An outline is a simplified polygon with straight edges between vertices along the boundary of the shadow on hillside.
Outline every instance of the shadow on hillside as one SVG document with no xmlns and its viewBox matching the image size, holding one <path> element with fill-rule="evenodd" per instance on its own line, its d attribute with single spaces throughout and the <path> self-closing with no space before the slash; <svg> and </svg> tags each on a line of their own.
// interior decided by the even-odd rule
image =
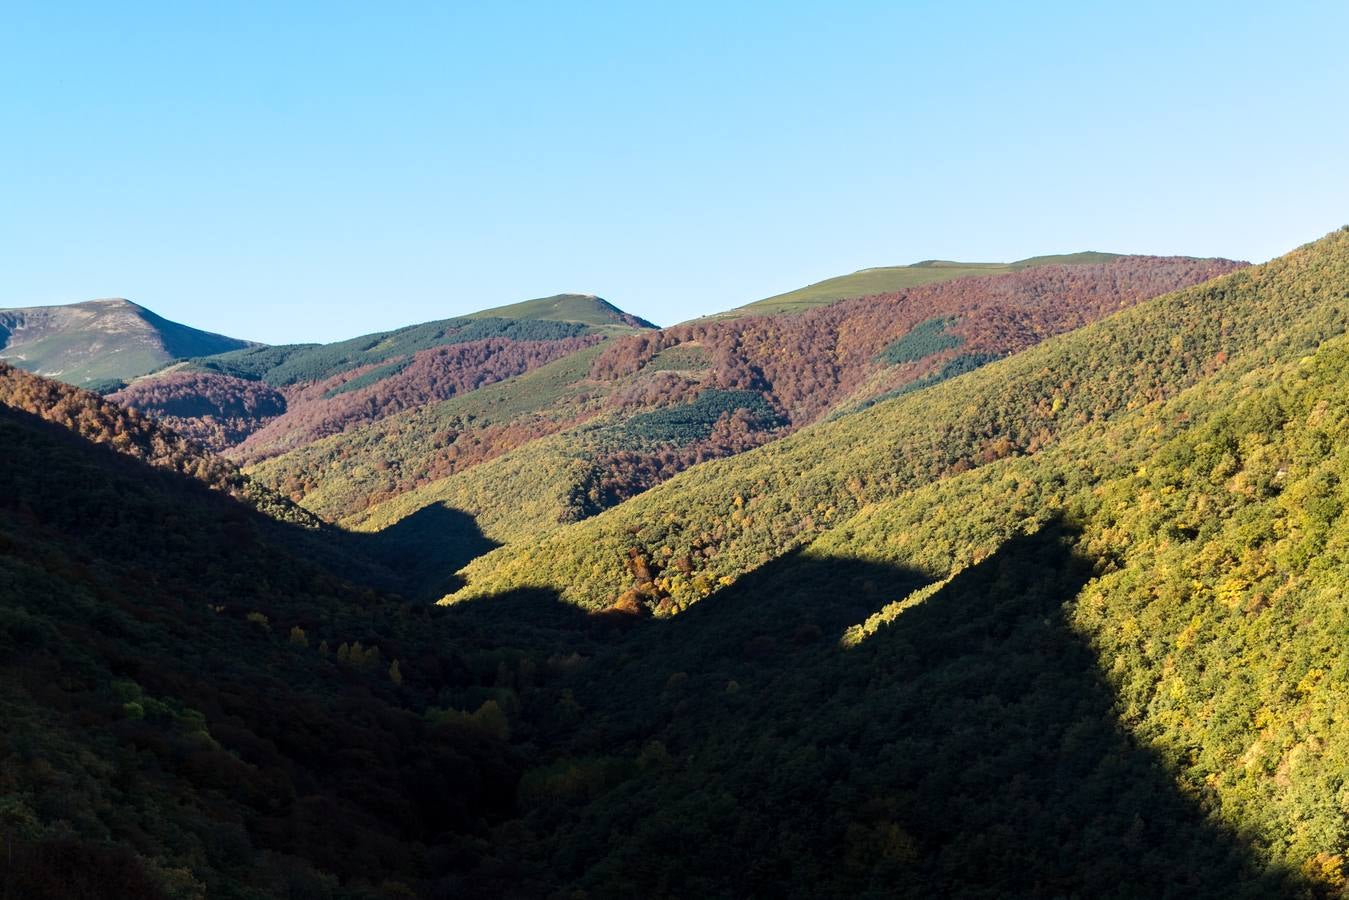
<svg viewBox="0 0 1349 900">
<path fill-rule="evenodd" d="M 398 605 L 343 599 L 252 537 L 263 516 L 194 482 L 82 441 L 63 429 L 0 408 L 0 421 L 27 426 L 10 433 L 0 501 L 7 515 L 46 536 L 23 551 L 41 560 L 44 543 L 68 542 L 93 563 L 62 574 L 129 605 L 123 617 L 103 595 L 52 594 L 75 638 L 50 642 L 104 659 L 99 677 L 135 678 L 150 695 L 175 696 L 206 715 L 218 739 L 247 756 L 252 769 L 223 752 L 195 774 L 206 792 L 240 790 L 230 779 L 245 779 L 253 798 L 271 797 L 273 770 L 308 796 L 320 786 L 339 802 L 267 811 L 251 832 L 264 847 L 295 848 L 339 872 L 377 871 L 383 856 L 418 852 L 388 830 L 409 821 L 456 853 L 481 819 L 519 815 L 471 853 L 491 856 L 461 895 L 547 896 L 553 887 L 577 887 L 594 896 L 1274 897 L 1306 895 L 1293 874 L 1267 870 L 1236 835 L 1210 821 L 1156 754 L 1136 743 L 1117 721 L 1115 697 L 1092 649 L 1063 611 L 1092 574 L 1092 563 L 1074 554 L 1075 530 L 1061 522 L 1012 541 L 854 649 L 839 647 L 841 631 L 926 581 L 922 573 L 850 559 L 795 554 L 774 561 L 670 621 L 590 616 L 546 591 L 520 592 L 405 616 Z M 503 700 L 518 689 L 514 744 L 437 740 L 414 713 L 377 700 L 445 689 L 452 701 L 469 682 L 435 673 L 478 649 L 499 653 L 483 676 Z M 211 605 L 224 599 L 348 639 L 360 629 L 401 629 L 407 683 L 349 670 L 333 679 L 317 648 L 301 651 L 249 618 L 223 616 Z M 353 537 L 415 575 L 423 555 L 475 537 L 464 517 L 442 509 L 386 536 Z M 509 657 L 529 658 L 545 688 L 532 688 Z M 323 536 L 265 519 L 282 534 L 315 543 Z M 515 790 L 513 755 L 534 765 Z M 41 432 L 80 446 L 72 456 Z M 148 727 L 119 717 L 109 728 Z"/>
<path fill-rule="evenodd" d="M 538 738 L 563 756 L 638 751 L 658 740 L 662 760 L 579 808 L 543 803 L 535 814 L 553 827 L 550 873 L 603 896 L 615 885 L 650 896 L 817 896 L 821 895 L 1029 897 L 1266 897 L 1306 895 L 1292 874 L 1268 870 L 1233 833 L 1212 823 L 1153 752 L 1137 744 L 1116 720 L 1115 698 L 1092 649 L 1065 618 L 1064 607 L 1092 575 L 1091 562 L 1073 554 L 1074 529 L 1057 522 L 1036 534 L 1017 538 L 853 649 L 839 646 L 841 631 L 926 581 L 918 573 L 859 561 L 795 554 L 771 563 L 671 620 L 642 621 L 621 632 L 572 611 L 548 619 L 588 630 L 590 661 L 566 683 L 585 715 Z M 471 603 L 447 616 L 453 622 L 536 615 L 555 599 L 535 590 Z"/>
<path fill-rule="evenodd" d="M 462 587 L 464 582 L 455 573 L 477 557 L 499 546 L 481 532 L 474 517 L 465 512 L 438 504 L 431 504 L 377 533 L 345 532 L 344 540 L 359 543 L 368 556 L 394 574 L 397 588 L 409 600 L 434 601 Z"/>
<path fill-rule="evenodd" d="M 267 519 L 263 524 L 281 542 L 336 575 L 356 583 L 399 595 L 413 603 L 432 603 L 462 587 L 465 582 L 455 574 L 474 559 L 500 546 L 482 533 L 471 514 L 434 503 L 378 532 L 349 531 L 334 525 L 325 525 L 315 532 Z"/>
</svg>

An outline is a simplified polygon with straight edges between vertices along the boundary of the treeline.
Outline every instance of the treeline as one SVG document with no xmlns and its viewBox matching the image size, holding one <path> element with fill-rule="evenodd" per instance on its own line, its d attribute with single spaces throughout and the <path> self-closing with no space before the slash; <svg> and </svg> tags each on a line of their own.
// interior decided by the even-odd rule
<svg viewBox="0 0 1349 900">
<path fill-rule="evenodd" d="M 551 341 L 577 337 L 591 332 L 589 327 L 580 323 L 490 318 L 459 318 L 429 322 L 324 345 L 306 344 L 252 348 L 220 354 L 191 361 L 194 366 L 234 377 L 262 381 L 277 388 L 324 380 L 356 368 L 374 365 L 437 347 L 497 338 L 514 341 Z"/>
</svg>

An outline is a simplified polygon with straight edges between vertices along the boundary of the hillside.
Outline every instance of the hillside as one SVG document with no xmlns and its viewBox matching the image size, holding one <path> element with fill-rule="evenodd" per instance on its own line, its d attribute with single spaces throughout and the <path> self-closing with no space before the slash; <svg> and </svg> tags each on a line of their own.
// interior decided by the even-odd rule
<svg viewBox="0 0 1349 900">
<path fill-rule="evenodd" d="M 646 604 L 674 618 L 635 621 L 626 659 L 601 655 L 574 695 L 593 721 L 574 747 L 617 734 L 682 761 L 653 785 L 599 795 L 552 842 L 554 865 L 590 852 L 581 884 L 623 879 L 631 890 L 711 891 L 727 884 L 650 863 L 648 841 L 692 817 L 689 832 L 774 836 L 745 852 L 771 884 L 789 871 L 818 890 L 880 890 L 893 895 L 1102 896 L 1127 895 L 1344 896 L 1347 815 L 1323 800 L 1342 788 L 1348 673 L 1341 647 L 1349 547 L 1343 542 L 1349 426 L 1349 228 L 1270 263 L 1152 301 L 930 391 L 926 403 L 902 397 L 733 459 L 700 466 L 639 498 L 529 548 L 502 548 L 468 566 L 469 587 L 451 599 L 470 608 L 535 595 L 636 613 Z M 591 822 L 624 836 L 599 850 Z M 754 796 L 753 809 L 716 799 Z"/>
<path fill-rule="evenodd" d="M 1227 271 L 1227 261 L 1129 257 L 1098 264 L 1022 266 L 1002 279 L 976 278 L 868 298 L 795 321 L 772 322 L 759 317 L 721 322 L 704 321 L 661 331 L 613 323 L 635 319 L 597 298 L 571 294 L 322 345 L 258 347 L 177 363 L 112 395 L 116 401 L 142 410 L 210 448 L 256 468 L 260 479 L 333 520 L 359 518 L 367 507 L 566 430 L 576 437 L 560 452 L 588 463 L 580 468 L 552 458 L 541 462 L 542 471 L 575 473 L 540 487 L 535 499 L 550 498 L 545 524 L 585 517 L 634 495 L 690 465 L 758 446 L 840 408 L 932 384 L 1144 298 Z M 565 383 L 545 384 L 552 376 L 526 377 L 539 368 L 567 373 Z M 485 496 L 512 489 L 486 483 L 469 489 Z M 500 381 L 488 407 L 473 394 Z M 610 323 L 598 326 L 558 319 L 577 317 Z M 585 349 L 589 371 L 576 368 Z M 607 347 L 596 356 L 590 350 L 601 340 Z M 330 478 L 339 459 L 344 473 Z"/>
<path fill-rule="evenodd" d="M 1079 429 L 1173 395 L 1219 370 L 1255 366 L 1278 348 L 1288 356 L 1309 351 L 1342 328 L 1345 310 L 1339 279 L 1349 235 L 1340 233 L 1273 262 L 1146 302 L 1007 359 L 918 392 L 907 393 L 734 458 L 700 466 L 601 516 L 561 531 L 536 545 L 501 548 L 469 566 L 469 597 L 527 584 L 556 584 L 567 599 L 596 609 L 634 593 L 659 612 L 674 612 L 835 526 L 863 508 L 954 473 L 1010 456 L 1034 454 Z"/>
<path fill-rule="evenodd" d="M 386 532 L 343 536 L 284 526 L 134 449 L 177 446 L 168 432 L 99 398 L 10 370 L 0 421 L 8 465 L 0 466 L 0 758 L 5 760 L 3 891 L 19 896 L 313 896 L 345 900 L 415 896 L 871 896 L 1343 898 L 1349 816 L 1338 802 L 1349 744 L 1342 585 L 1349 577 L 1344 511 L 1349 494 L 1349 228 L 1282 258 L 1143 301 L 971 372 L 812 424 L 764 447 L 705 464 L 529 546 L 508 545 L 476 558 L 448 606 L 413 605 L 341 578 L 309 557 L 315 539 L 387 543 L 421 559 L 422 538 L 405 519 Z M 612 346 L 602 344 L 527 373 L 562 394 Z M 466 517 L 432 505 L 424 531 L 483 541 Z M 502 507 L 536 498 L 527 471 L 502 478 L 517 487 Z"/>
<path fill-rule="evenodd" d="M 765 444 L 837 412 L 893 394 L 914 392 L 1141 300 L 1233 270 L 1235 263 L 1164 258 L 1130 258 L 1096 266 L 1049 266 L 1006 275 L 968 279 L 835 304 L 794 317 L 754 317 L 721 322 L 697 322 L 609 341 L 591 354 L 587 369 L 566 362 L 493 388 L 479 401 L 471 394 L 314 443 L 250 469 L 258 479 L 326 517 L 362 528 L 380 528 L 435 502 L 475 515 L 492 540 L 511 542 L 612 507 L 693 465 Z M 517 498 L 496 505 L 492 497 Z M 560 377 L 545 385 L 547 372 Z"/>
<path fill-rule="evenodd" d="M 179 359 L 220 353 L 250 346 L 250 342 L 214 334 L 169 321 L 126 299 L 106 299 L 61 306 L 0 309 L 0 358 L 16 366 L 72 384 L 99 389 L 130 380 Z"/>
<path fill-rule="evenodd" d="M 733 318 L 750 315 L 772 315 L 797 312 L 846 299 L 892 292 L 921 285 L 971 277 L 1004 274 L 1043 265 L 1097 264 L 1119 259 L 1120 254 L 1089 251 L 1084 252 L 1033 257 L 1011 263 L 969 263 L 940 260 L 928 260 L 905 266 L 877 267 L 827 279 L 796 290 L 773 296 L 715 315 L 709 318 Z"/>
<path fill-rule="evenodd" d="M 519 764 L 489 715 L 460 727 L 432 722 L 422 712 L 445 691 L 477 682 L 452 656 L 426 657 L 427 644 L 407 643 L 437 617 L 331 575 L 310 559 L 311 532 L 286 533 L 275 521 L 182 473 L 161 450 L 175 439 L 89 394 L 5 370 L 7 391 L 0 401 L 0 643 L 0 756 L 5 774 L 0 792 L 0 895 L 8 897 L 394 897 L 403 885 L 472 869 L 491 823 L 509 811 Z M 19 397 L 57 399 L 41 418 L 12 403 Z M 158 456 L 125 451 L 143 444 Z M 101 446 L 84 435 L 112 435 Z"/>
<path fill-rule="evenodd" d="M 141 409 L 217 451 L 232 449 L 240 460 L 261 459 L 425 403 L 445 399 L 524 372 L 591 345 L 600 340 L 641 327 L 640 322 L 597 298 L 566 295 L 517 305 L 515 317 L 483 314 L 425 323 L 324 345 L 307 344 L 255 347 L 188 360 L 137 381 L 112 395 L 117 402 Z M 569 312 L 594 320 L 595 325 L 553 317 Z"/>
</svg>

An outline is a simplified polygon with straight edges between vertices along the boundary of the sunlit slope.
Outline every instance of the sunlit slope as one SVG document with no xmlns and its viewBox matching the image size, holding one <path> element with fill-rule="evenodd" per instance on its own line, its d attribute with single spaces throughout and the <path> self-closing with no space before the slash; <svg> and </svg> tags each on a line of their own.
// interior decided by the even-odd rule
<svg viewBox="0 0 1349 900">
<path fill-rule="evenodd" d="M 100 388 L 144 374 L 181 358 L 231 351 L 249 346 L 249 342 L 199 330 L 168 320 L 128 300 L 115 298 L 65 305 L 0 310 L 0 358 L 29 371 L 77 385 Z"/>
<path fill-rule="evenodd" d="M 680 609 L 769 560 L 802 545 L 866 507 L 941 478 L 1008 457 L 1035 453 L 1076 431 L 1174 395 L 1220 371 L 1238 372 L 1301 356 L 1344 330 L 1349 310 L 1349 232 L 1341 231 L 1271 262 L 1156 299 L 968 375 L 824 424 L 737 458 L 702 465 L 592 520 L 560 530 L 536 546 L 507 546 L 473 562 L 464 570 L 470 584 L 455 599 L 483 596 L 521 585 L 544 584 L 558 588 L 567 600 L 594 608 L 608 607 L 626 593 L 662 613 Z"/>
<path fill-rule="evenodd" d="M 307 344 L 249 348 L 182 361 L 138 380 L 113 396 L 116 401 L 140 409 L 219 452 L 226 452 L 242 462 L 257 462 L 408 410 L 432 404 L 523 373 L 613 337 L 641 332 L 651 327 L 594 296 L 567 295 L 515 305 L 509 318 L 492 309 L 472 316 L 428 322 L 323 345 Z"/>
<path fill-rule="evenodd" d="M 794 850 L 828 827 L 829 798 L 895 797 L 877 807 L 896 848 L 919 847 L 888 873 L 883 894 L 1034 896 L 1045 866 L 1082 896 L 1115 896 L 1110 883 L 1129 885 L 1123 896 L 1336 897 L 1345 874 L 1345 810 L 1336 797 L 1347 762 L 1344 582 L 1349 572 L 1343 508 L 1349 497 L 1349 340 L 1338 336 L 1308 355 L 1247 369 L 1231 366 L 1177 395 L 1087 427 L 1035 456 L 1002 460 L 884 500 L 676 618 L 634 625 L 634 638 L 575 699 L 602 720 L 588 736 L 637 733 L 685 751 L 660 787 L 599 798 L 585 812 L 608 855 L 593 871 L 639 878 L 648 870 L 631 836 L 653 817 L 696 818 L 723 792 L 755 802 L 726 805 L 739 835 L 757 826 L 792 835 Z M 1178 796 L 1212 829 L 1206 834 L 1176 820 Z M 839 802 L 855 840 L 863 802 Z M 1205 864 L 1228 837 L 1243 853 Z M 1162 880 L 1144 873 L 1159 863 L 1180 867 Z M 817 785 L 846 772 L 826 792 Z"/>
<path fill-rule="evenodd" d="M 535 440 L 507 454 L 400 495 L 347 519 L 342 523 L 361 531 L 382 531 L 433 505 L 472 515 L 484 536 L 499 543 L 514 541 L 529 543 L 567 520 L 573 507 L 572 488 L 582 481 L 591 463 L 571 448 L 573 437 L 563 434 Z"/>
<path fill-rule="evenodd" d="M 924 284 L 953 280 L 966 277 L 1002 274 L 1042 265 L 1064 265 L 1108 262 L 1120 258 L 1120 254 L 1087 251 L 1078 253 L 1033 257 L 1011 263 L 969 263 L 939 260 L 932 260 L 905 266 L 875 267 L 824 280 L 793 291 L 769 297 L 717 315 L 712 318 L 731 318 L 748 315 L 767 315 L 795 312 L 835 302 L 844 299 L 891 292 Z"/>
<path fill-rule="evenodd" d="M 1344 876 L 1346 813 L 1323 799 L 1338 794 L 1349 760 L 1349 664 L 1342 646 L 1349 619 L 1342 588 L 1349 580 L 1349 339 L 1336 336 L 1306 356 L 1284 343 L 1278 360 L 1244 372 L 1235 365 L 1164 403 L 1151 404 L 1102 427 L 1089 427 L 1040 455 L 997 462 L 872 506 L 816 540 L 806 553 L 922 570 L 943 581 L 996 554 L 1006 541 L 1056 520 L 1071 522 L 1072 551 L 1094 567 L 1094 575 L 1075 596 L 1063 597 L 1066 620 L 1091 644 L 1116 696 L 1117 714 L 1141 742 L 1159 753 L 1189 796 L 1214 798 L 1217 819 L 1252 839 L 1274 861 L 1333 886 Z M 925 598 L 894 596 L 890 605 L 843 633 L 846 646 L 904 624 L 905 609 Z"/>
</svg>

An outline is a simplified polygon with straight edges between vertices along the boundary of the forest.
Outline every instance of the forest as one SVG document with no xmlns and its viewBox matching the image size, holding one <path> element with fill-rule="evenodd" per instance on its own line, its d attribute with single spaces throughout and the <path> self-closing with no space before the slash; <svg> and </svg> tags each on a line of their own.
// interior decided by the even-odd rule
<svg viewBox="0 0 1349 900">
<path fill-rule="evenodd" d="M 0 286 L 0 900 L 1349 900 L 1349 116 L 1349 3 L 1292 4 L 474 3 L 1 3 Z"/>
<path fill-rule="evenodd" d="M 510 377 L 465 381 L 475 341 L 417 350 L 406 369 L 331 399 L 358 397 L 413 370 L 455 392 L 397 413 L 319 442 L 359 435 L 351 460 L 397 434 L 424 460 L 458 427 L 538 429 L 521 450 L 485 451 L 473 467 L 388 497 L 356 529 L 339 527 L 295 502 L 328 486 L 278 493 L 266 465 L 242 468 L 134 407 L 0 366 L 0 609 L 0 896 L 205 898 L 598 897 L 1347 897 L 1349 838 L 1344 582 L 1349 581 L 1349 227 L 1258 267 L 1228 267 L 1171 291 L 1104 294 L 1081 328 L 1061 318 L 1027 346 L 990 345 L 964 312 L 914 304 L 891 332 L 846 325 L 873 301 L 847 301 L 773 322 L 751 317 L 644 334 L 557 338 L 589 342 Z M 796 384 L 837 382 L 836 402 L 822 405 L 775 382 L 771 335 L 812 315 L 840 324 L 824 345 L 858 360 L 856 374 L 802 374 Z M 1001 299 L 1003 312 L 1104 275 L 1041 269 L 912 289 Z M 638 378 L 607 394 L 593 385 L 649 360 L 673 400 L 653 407 Z M 319 397 L 362 371 L 301 387 Z M 898 383 L 884 380 L 918 356 L 929 364 Z"/>
</svg>

